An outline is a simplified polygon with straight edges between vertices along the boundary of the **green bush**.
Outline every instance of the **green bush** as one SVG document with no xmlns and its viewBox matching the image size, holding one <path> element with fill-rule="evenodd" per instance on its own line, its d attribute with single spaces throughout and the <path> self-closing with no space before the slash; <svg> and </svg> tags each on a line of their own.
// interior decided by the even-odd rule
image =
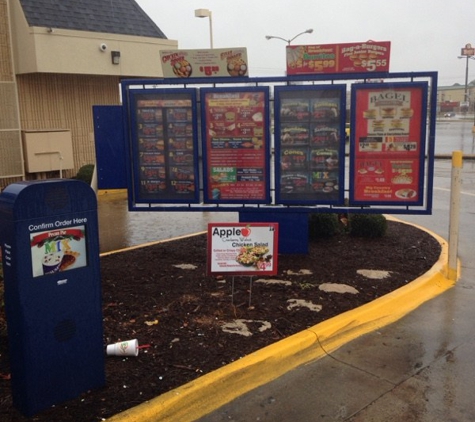
<svg viewBox="0 0 475 422">
<path fill-rule="evenodd" d="M 75 178 L 75 179 L 83 181 L 88 184 L 91 184 L 94 169 L 94 165 L 92 164 L 88 164 L 83 166 L 79 169 L 79 170 Z"/>
<path fill-rule="evenodd" d="M 349 235 L 356 237 L 361 237 L 370 238 L 383 237 L 387 230 L 387 221 L 385 216 L 381 214 L 351 214 L 349 217 Z"/>
<path fill-rule="evenodd" d="M 331 213 L 310 213 L 309 216 L 309 239 L 327 238 L 331 237 L 337 234 L 339 230 L 339 225 L 338 218 L 337 214 Z"/>
</svg>

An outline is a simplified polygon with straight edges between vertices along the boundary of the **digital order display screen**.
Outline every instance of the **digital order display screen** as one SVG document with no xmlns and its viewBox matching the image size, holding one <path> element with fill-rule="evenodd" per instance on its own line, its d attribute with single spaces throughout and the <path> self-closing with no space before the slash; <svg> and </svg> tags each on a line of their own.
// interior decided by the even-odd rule
<svg viewBox="0 0 475 422">
<path fill-rule="evenodd" d="M 42 231 L 30 234 L 30 241 L 32 264 L 32 271 L 33 277 L 39 277 L 45 275 L 58 273 L 87 266 L 87 250 L 86 246 L 87 240 L 85 226 L 83 225 L 73 226 L 73 227 Z"/>
</svg>

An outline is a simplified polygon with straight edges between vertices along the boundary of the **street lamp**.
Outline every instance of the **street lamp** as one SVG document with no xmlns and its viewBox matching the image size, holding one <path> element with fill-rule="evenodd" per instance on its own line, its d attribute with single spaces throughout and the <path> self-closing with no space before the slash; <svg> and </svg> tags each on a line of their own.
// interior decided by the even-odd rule
<svg viewBox="0 0 475 422">
<path fill-rule="evenodd" d="M 293 38 L 289 39 L 285 39 L 281 37 L 277 36 L 266 35 L 265 37 L 267 40 L 274 39 L 279 39 L 285 42 L 289 45 L 291 44 L 291 42 L 301 35 L 306 34 L 306 33 L 311 34 L 313 31 L 313 29 L 307 29 L 307 30 L 300 33 L 294 36 Z"/>
<path fill-rule="evenodd" d="M 213 40 L 212 21 L 212 12 L 208 9 L 196 9 L 195 12 L 195 17 L 203 18 L 207 17 L 209 18 L 210 38 L 210 46 L 212 50 L 213 48 Z"/>
</svg>

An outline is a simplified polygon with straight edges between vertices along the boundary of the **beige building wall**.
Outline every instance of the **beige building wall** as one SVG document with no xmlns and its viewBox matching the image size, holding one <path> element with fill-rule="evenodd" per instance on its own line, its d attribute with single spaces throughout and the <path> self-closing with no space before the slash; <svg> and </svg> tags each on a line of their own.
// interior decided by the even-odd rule
<svg viewBox="0 0 475 422">
<path fill-rule="evenodd" d="M 95 163 L 95 150 L 93 129 L 94 125 L 92 111 L 93 105 L 110 105 L 119 104 L 119 77 L 100 76 L 49 74 L 33 74 L 29 75 L 19 75 L 17 78 L 22 130 L 71 129 L 73 145 L 74 169 L 64 171 L 62 176 L 67 177 L 75 176 L 81 166 Z M 54 177 L 49 174 L 45 177 Z"/>
<path fill-rule="evenodd" d="M 127 77 L 163 77 L 160 61 L 160 50 L 177 48 L 177 41 L 173 40 L 126 35 L 39 27 L 29 27 L 22 10 L 19 0 L 11 0 L 11 18 L 14 43 L 15 70 L 16 74 L 37 73 L 49 73 L 109 75 Z M 111 51 L 120 51 L 120 65 L 112 64 Z"/>
<path fill-rule="evenodd" d="M 74 177 L 81 166 L 95 163 L 94 126 L 92 110 L 93 105 L 120 105 L 119 85 L 121 78 L 158 78 L 163 76 L 160 61 L 160 49 L 175 49 L 179 46 L 176 40 L 172 40 L 125 35 L 66 30 L 54 28 L 28 27 L 19 0 L 0 0 L 0 191 L 9 184 L 24 179 L 59 177 L 59 172 L 37 173 L 24 173 L 24 162 L 20 130 L 71 129 L 75 169 L 62 171 L 63 177 Z M 111 51 L 120 51 L 120 64 L 112 64 Z M 108 47 L 101 49 L 102 43 Z"/>
<path fill-rule="evenodd" d="M 22 180 L 24 172 L 21 143 L 20 120 L 19 116 L 17 92 L 11 45 L 12 45 L 12 37 L 9 19 L 9 5 L 8 0 L 0 0 L 0 190 L 2 185 L 6 185 L 13 180 L 7 177 L 14 175 L 14 180 Z"/>
</svg>

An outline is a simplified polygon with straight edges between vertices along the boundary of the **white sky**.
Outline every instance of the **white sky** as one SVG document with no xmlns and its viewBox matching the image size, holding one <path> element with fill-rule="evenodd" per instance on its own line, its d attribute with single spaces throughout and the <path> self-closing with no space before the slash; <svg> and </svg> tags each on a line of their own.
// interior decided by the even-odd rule
<svg viewBox="0 0 475 422">
<path fill-rule="evenodd" d="M 458 59 L 462 49 L 468 42 L 475 46 L 475 0 L 269 0 L 135 0 L 170 40 L 177 40 L 180 49 L 195 49 L 210 48 L 209 18 L 195 18 L 194 10 L 201 8 L 212 10 L 214 48 L 247 47 L 250 76 L 283 76 L 285 71 L 285 42 L 277 39 L 265 40 L 265 34 L 289 39 L 311 27 L 315 31 L 311 34 L 303 34 L 291 44 L 323 44 L 357 42 L 370 40 L 391 41 L 390 72 L 438 71 L 439 86 L 465 83 L 466 59 Z M 469 60 L 469 82 L 475 79 L 475 60 Z"/>
</svg>

